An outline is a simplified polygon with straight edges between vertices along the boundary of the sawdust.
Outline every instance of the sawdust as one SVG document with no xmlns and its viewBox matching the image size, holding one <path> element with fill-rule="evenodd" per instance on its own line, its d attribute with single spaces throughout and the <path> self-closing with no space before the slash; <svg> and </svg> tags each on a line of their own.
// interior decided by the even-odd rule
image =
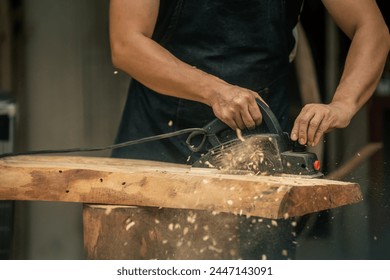
<svg viewBox="0 0 390 280">
<path fill-rule="evenodd" d="M 291 226 L 296 227 L 298 225 L 297 221 L 292 221 L 291 224 Z"/>
<path fill-rule="evenodd" d="M 267 138 L 261 137 L 247 137 L 244 141 L 240 140 L 221 147 L 218 150 L 214 151 L 213 160 L 207 162 L 209 167 L 215 166 L 220 169 L 226 171 L 233 171 L 237 170 L 244 171 L 250 171 L 257 175 L 269 175 L 275 173 L 278 167 L 274 165 L 282 161 L 279 158 L 275 145 Z"/>
<path fill-rule="evenodd" d="M 159 215 L 152 219 L 151 228 L 144 244 L 140 244 L 143 250 L 146 245 L 150 246 L 153 244 L 164 255 L 166 259 L 203 259 L 210 258 L 241 259 L 246 249 L 242 249 L 240 243 L 247 238 L 246 236 L 255 236 L 259 231 L 258 223 L 263 223 L 262 227 L 266 229 L 271 228 L 280 227 L 279 220 L 264 220 L 258 217 L 246 217 L 247 225 L 243 227 L 231 219 L 230 215 L 209 211 L 201 211 L 187 210 L 179 213 L 175 212 L 167 216 Z M 132 216 L 125 219 L 125 227 L 128 232 L 139 226 L 139 221 Z M 260 250 L 257 254 L 258 258 L 265 260 L 271 257 Z M 289 252 L 282 247 L 277 252 L 285 257 L 289 257 Z M 257 246 L 255 241 L 254 243 L 248 243 L 248 246 Z M 208 220 L 216 215 L 221 215 L 216 219 Z M 121 243 L 127 247 L 131 244 Z M 248 235 L 242 231 L 248 231 Z M 150 231 L 153 230 L 152 236 Z"/>
<path fill-rule="evenodd" d="M 192 212 L 193 211 L 190 211 L 188 216 L 187 217 L 187 222 L 191 224 L 194 224 L 196 222 L 197 214 Z"/>
<path fill-rule="evenodd" d="M 236 132 L 237 138 L 243 142 L 246 140 L 243 138 L 243 137 L 241 129 L 237 128 L 236 127 Z"/>
<path fill-rule="evenodd" d="M 219 254 L 223 252 L 223 250 L 215 247 L 215 246 L 210 245 L 209 247 L 208 245 L 208 249 L 211 251 L 214 251 Z"/>
<path fill-rule="evenodd" d="M 129 217 L 126 221 L 126 228 L 125 226 L 126 231 L 129 231 L 131 227 L 133 227 L 135 224 L 134 220 L 133 222 Z"/>
</svg>

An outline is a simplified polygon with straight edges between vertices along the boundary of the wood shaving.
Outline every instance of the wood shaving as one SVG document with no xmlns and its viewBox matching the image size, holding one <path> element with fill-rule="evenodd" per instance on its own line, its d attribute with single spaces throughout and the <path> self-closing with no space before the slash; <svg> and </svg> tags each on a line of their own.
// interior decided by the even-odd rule
<svg viewBox="0 0 390 280">
<path fill-rule="evenodd" d="M 252 136 L 245 138 L 245 142 L 236 140 L 225 144 L 225 145 L 213 150 L 213 156 L 208 161 L 208 166 L 212 165 L 221 170 L 230 172 L 239 171 L 250 171 L 257 175 L 270 175 L 276 172 L 282 165 L 280 156 L 274 143 L 267 138 L 269 137 L 259 136 Z"/>
<path fill-rule="evenodd" d="M 246 140 L 243 138 L 241 129 L 237 128 L 236 127 L 236 132 L 237 138 L 243 142 Z"/>
</svg>

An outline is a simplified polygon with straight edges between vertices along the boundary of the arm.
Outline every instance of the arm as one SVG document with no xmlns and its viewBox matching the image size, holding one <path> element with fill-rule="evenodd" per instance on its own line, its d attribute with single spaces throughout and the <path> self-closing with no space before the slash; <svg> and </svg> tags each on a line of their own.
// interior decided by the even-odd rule
<svg viewBox="0 0 390 280">
<path fill-rule="evenodd" d="M 373 94 L 381 76 L 389 50 L 390 44 L 390 39 L 389 32 L 378 7 L 377 6 L 375 0 L 323 0 L 324 5 L 337 24 L 352 41 L 349 49 L 341 79 L 330 104 L 309 104 L 304 107 L 295 121 L 291 134 L 291 140 L 298 140 L 302 144 L 308 143 L 314 146 L 319 142 L 324 133 L 328 132 L 335 128 L 344 128 L 349 124 L 353 116 L 357 113 Z"/>
<path fill-rule="evenodd" d="M 215 115 L 234 129 L 238 127 L 242 129 L 246 127 L 250 128 L 261 123 L 261 114 L 255 100 L 259 97 L 257 93 L 246 89 L 231 85 L 220 79 L 183 62 L 178 59 L 160 45 L 151 39 L 158 15 L 159 5 L 159 0 L 110 0 L 110 40 L 113 65 L 151 89 L 162 94 L 173 96 L 200 102 L 211 106 Z"/>
</svg>

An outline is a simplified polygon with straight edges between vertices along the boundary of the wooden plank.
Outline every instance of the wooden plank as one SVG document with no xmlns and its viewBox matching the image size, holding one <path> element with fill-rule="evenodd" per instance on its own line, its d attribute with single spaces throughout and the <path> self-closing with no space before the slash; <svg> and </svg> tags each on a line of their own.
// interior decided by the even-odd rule
<svg viewBox="0 0 390 280">
<path fill-rule="evenodd" d="M 72 202 L 160 207 L 186 209 L 197 209 L 248 215 L 276 219 L 297 216 L 358 202 L 362 200 L 362 194 L 359 185 L 355 183 L 335 181 L 322 179 L 308 179 L 300 177 L 288 177 L 241 175 L 226 174 L 214 169 L 191 168 L 190 166 L 158 162 L 122 159 L 90 157 L 55 156 L 19 156 L 0 159 L 0 200 L 31 200 Z"/>
</svg>

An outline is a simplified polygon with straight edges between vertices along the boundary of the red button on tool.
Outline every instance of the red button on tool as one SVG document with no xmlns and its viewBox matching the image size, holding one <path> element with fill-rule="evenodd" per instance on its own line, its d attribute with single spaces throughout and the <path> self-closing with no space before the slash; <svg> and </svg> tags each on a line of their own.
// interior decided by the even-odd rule
<svg viewBox="0 0 390 280">
<path fill-rule="evenodd" d="M 316 171 L 320 170 L 321 167 L 320 164 L 319 160 L 316 160 L 313 164 L 313 166 Z"/>
</svg>

